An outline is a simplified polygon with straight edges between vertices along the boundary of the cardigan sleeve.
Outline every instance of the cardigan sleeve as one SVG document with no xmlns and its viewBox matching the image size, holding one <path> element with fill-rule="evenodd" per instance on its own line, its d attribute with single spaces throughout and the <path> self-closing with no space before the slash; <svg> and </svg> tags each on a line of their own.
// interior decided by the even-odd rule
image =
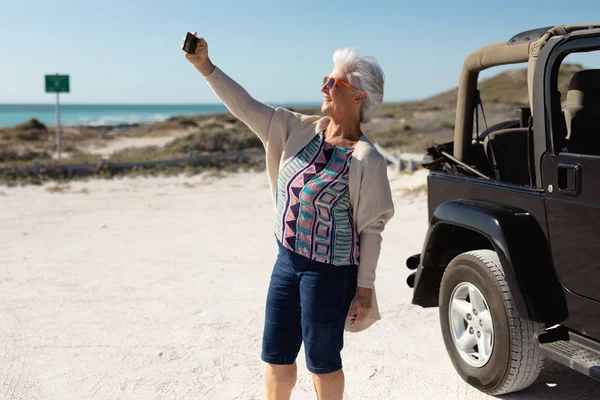
<svg viewBox="0 0 600 400">
<path fill-rule="evenodd" d="M 215 94 L 223 103 L 233 115 L 247 125 L 260 139 L 265 147 L 268 140 L 270 123 L 275 112 L 275 108 L 258 101 L 251 96 L 248 92 L 219 68 L 215 66 L 215 70 L 209 75 L 204 78 Z"/>
<path fill-rule="evenodd" d="M 358 287 L 373 288 L 376 276 L 376 269 L 380 253 L 383 232 L 387 223 L 394 214 L 394 208 L 390 185 L 387 176 L 387 168 L 384 160 L 380 159 L 377 163 L 362 180 L 357 214 L 360 218 L 360 223 L 358 227 L 360 255 L 359 253 Z"/>
</svg>

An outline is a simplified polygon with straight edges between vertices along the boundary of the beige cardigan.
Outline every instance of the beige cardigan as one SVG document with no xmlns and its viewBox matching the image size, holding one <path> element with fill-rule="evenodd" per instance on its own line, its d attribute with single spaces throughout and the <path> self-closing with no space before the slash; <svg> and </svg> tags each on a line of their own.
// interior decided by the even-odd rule
<svg viewBox="0 0 600 400">
<path fill-rule="evenodd" d="M 350 197 L 356 229 L 359 236 L 359 251 L 358 286 L 373 289 L 373 305 L 366 320 L 351 328 L 347 319 L 346 331 L 361 331 L 381 318 L 375 294 L 375 277 L 384 227 L 395 212 L 388 178 L 386 161 L 364 134 L 353 151 L 349 174 L 349 185 Z M 329 122 L 329 117 L 301 114 L 279 107 L 275 108 L 257 101 L 244 89 L 217 67 L 205 78 L 212 90 L 234 116 L 243 122 L 261 139 L 266 151 L 266 168 L 273 201 L 275 204 L 275 194 L 280 167 L 293 157 L 310 142 L 317 133 L 325 129 Z"/>
</svg>

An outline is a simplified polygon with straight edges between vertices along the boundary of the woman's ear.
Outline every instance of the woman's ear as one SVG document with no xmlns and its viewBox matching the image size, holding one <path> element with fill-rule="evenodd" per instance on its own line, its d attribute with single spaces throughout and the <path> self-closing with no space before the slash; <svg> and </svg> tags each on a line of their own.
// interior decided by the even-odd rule
<svg viewBox="0 0 600 400">
<path fill-rule="evenodd" d="M 366 97 L 366 92 L 360 92 L 359 94 L 358 92 L 354 99 L 354 101 L 359 103 L 363 101 Z"/>
</svg>

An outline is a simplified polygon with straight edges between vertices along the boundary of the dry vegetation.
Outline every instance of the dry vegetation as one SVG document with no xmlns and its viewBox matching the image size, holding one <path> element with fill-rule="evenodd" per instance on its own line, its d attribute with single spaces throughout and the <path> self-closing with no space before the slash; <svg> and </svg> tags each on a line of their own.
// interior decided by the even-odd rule
<svg viewBox="0 0 600 400">
<path fill-rule="evenodd" d="M 130 147 L 113 152 L 107 161 L 145 161 L 186 157 L 192 150 L 203 154 L 221 152 L 263 149 L 260 140 L 241 122 L 229 114 L 172 117 L 164 122 L 142 125 L 92 127 L 88 126 L 62 127 L 62 141 L 63 163 L 100 163 L 102 157 L 97 153 L 89 152 L 90 148 L 122 138 L 140 138 L 173 136 L 174 138 L 163 146 Z M 409 152 L 423 152 L 433 144 L 452 140 L 454 126 L 457 88 L 420 101 L 400 103 L 387 103 L 382 105 L 371 122 L 364 126 L 364 130 L 371 140 L 387 148 Z M 31 164 L 36 159 L 42 164 L 56 165 L 57 161 L 53 159 L 56 148 L 54 127 L 47 127 L 35 120 L 31 120 L 26 123 L 10 128 L 0 128 L 0 167 L 17 167 Z M 519 69 L 502 73 L 480 83 L 479 87 L 484 104 L 488 125 L 516 117 L 515 108 L 528 105 L 526 69 Z M 187 168 L 188 173 L 209 168 L 262 168 L 262 160 L 254 158 L 251 162 L 238 165 L 215 163 L 198 168 Z M 564 65 L 559 76 L 559 87 L 565 99 L 566 88 L 572 74 L 582 68 L 578 65 Z M 296 109 L 296 111 L 308 114 L 320 114 L 319 109 Z M 168 172 L 159 170 L 151 172 L 139 170 L 133 174 L 155 174 Z M 13 173 L 17 181 L 25 178 Z M 0 180 L 6 183 L 7 173 Z"/>
<path fill-rule="evenodd" d="M 50 193 L 63 193 L 71 189 L 69 185 L 65 185 L 57 184 L 59 185 L 55 185 L 47 187 L 45 190 Z"/>
<path fill-rule="evenodd" d="M 427 185 L 425 184 L 412 188 L 404 189 L 402 192 L 403 197 L 410 198 L 418 197 L 427 193 Z"/>
</svg>

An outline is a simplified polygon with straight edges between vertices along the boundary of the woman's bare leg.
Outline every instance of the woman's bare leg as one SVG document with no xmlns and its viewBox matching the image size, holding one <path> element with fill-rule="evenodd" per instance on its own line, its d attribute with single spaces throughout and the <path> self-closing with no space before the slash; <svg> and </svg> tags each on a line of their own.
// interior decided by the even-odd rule
<svg viewBox="0 0 600 400">
<path fill-rule="evenodd" d="M 296 363 L 289 365 L 278 365 L 267 363 L 266 372 L 266 378 L 267 400 L 289 400 L 297 378 L 297 368 Z"/>
<path fill-rule="evenodd" d="M 342 400 L 344 391 L 345 381 L 343 370 L 339 370 L 328 374 L 312 374 L 315 387 L 318 396 L 318 400 Z"/>
</svg>

